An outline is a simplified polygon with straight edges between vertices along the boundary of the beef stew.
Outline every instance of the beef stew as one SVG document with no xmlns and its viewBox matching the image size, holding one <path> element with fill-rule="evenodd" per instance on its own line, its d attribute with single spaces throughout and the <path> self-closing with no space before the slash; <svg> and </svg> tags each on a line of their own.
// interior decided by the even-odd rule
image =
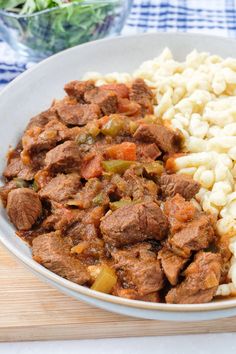
<svg viewBox="0 0 236 354">
<path fill-rule="evenodd" d="M 99 291 L 127 298 L 148 301 L 174 303 L 195 303 L 212 301 L 222 277 L 223 261 L 221 256 L 213 218 L 205 212 L 198 210 L 192 200 L 201 186 L 186 175 L 169 174 L 164 163 L 173 155 L 182 151 L 183 136 L 179 131 L 170 129 L 159 119 L 153 115 L 154 98 L 151 90 L 142 79 L 136 79 L 128 85 L 122 84 L 113 84 L 98 86 L 92 81 L 74 81 L 65 85 L 67 95 L 64 99 L 54 102 L 48 110 L 31 119 L 17 147 L 9 153 L 7 165 L 3 173 L 5 184 L 0 190 L 0 196 L 10 219 L 17 230 L 17 235 L 30 244 L 34 260 L 64 278 Z"/>
</svg>

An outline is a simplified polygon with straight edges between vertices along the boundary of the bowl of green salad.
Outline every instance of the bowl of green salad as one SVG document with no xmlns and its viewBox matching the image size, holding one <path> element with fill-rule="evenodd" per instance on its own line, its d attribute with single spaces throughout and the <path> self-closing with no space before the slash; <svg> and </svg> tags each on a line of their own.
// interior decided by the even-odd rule
<svg viewBox="0 0 236 354">
<path fill-rule="evenodd" d="M 30 61 L 38 61 L 64 49 L 93 40 L 100 39 L 105 37 L 119 34 L 124 24 L 133 0 L 0 0 L 0 38 L 7 42 L 20 57 L 26 57 Z"/>
</svg>

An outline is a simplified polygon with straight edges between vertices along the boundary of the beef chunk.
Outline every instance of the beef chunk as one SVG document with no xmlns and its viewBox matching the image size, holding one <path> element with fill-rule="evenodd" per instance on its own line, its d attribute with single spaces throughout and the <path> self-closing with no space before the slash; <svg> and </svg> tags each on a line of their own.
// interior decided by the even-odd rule
<svg viewBox="0 0 236 354">
<path fill-rule="evenodd" d="M 64 89 L 67 94 L 72 97 L 74 97 L 79 101 L 83 101 L 84 95 L 86 91 L 91 90 L 94 88 L 95 88 L 94 81 L 90 80 L 84 81 L 79 81 L 75 80 L 68 83 L 64 86 Z"/>
<path fill-rule="evenodd" d="M 11 191 L 8 195 L 7 204 L 7 212 L 11 222 L 15 225 L 18 230 L 29 230 L 36 221 L 40 216 L 42 212 L 42 206 L 39 198 L 37 194 L 33 190 L 26 188 L 18 188 L 20 189 L 15 189 Z"/>
<path fill-rule="evenodd" d="M 32 180 L 37 171 L 37 169 L 34 169 L 34 167 L 30 165 L 24 165 L 21 159 L 19 155 L 19 157 L 15 157 L 9 160 L 7 165 L 3 173 L 3 176 L 9 179 L 11 179 L 15 177 L 18 177 L 23 179 L 27 181 Z"/>
<path fill-rule="evenodd" d="M 189 200 L 194 197 L 197 192 L 198 194 L 198 192 L 200 188 L 200 184 L 192 179 L 190 176 L 182 174 L 176 175 L 178 174 L 173 174 L 169 175 L 167 174 L 163 174 L 160 179 L 161 187 L 163 194 L 167 197 L 172 197 L 176 195 L 178 193 L 182 196 L 187 200 Z"/>
<path fill-rule="evenodd" d="M 155 143 L 138 143 L 137 146 L 137 160 L 143 161 L 147 162 L 155 160 L 161 155 L 161 152 Z"/>
<path fill-rule="evenodd" d="M 9 194 L 11 190 L 18 188 L 17 182 L 14 180 L 13 180 L 0 187 L 0 199 L 2 202 L 4 207 L 6 207 L 7 203 L 8 194 Z"/>
<path fill-rule="evenodd" d="M 75 246 L 83 242 L 84 249 L 78 257 L 87 263 L 94 264 L 98 259 L 104 255 L 104 243 L 100 236 L 100 232 L 99 228 L 100 224 L 100 220 L 104 215 L 104 208 L 99 206 L 91 208 L 85 212 L 79 209 L 69 209 L 53 201 L 52 214 L 45 219 L 42 225 L 43 228 L 49 231 L 55 230 L 60 231 L 64 238 L 71 246 Z"/>
<path fill-rule="evenodd" d="M 143 115 L 153 113 L 153 94 L 151 90 L 149 88 L 144 81 L 144 80 L 139 78 L 134 81 L 131 87 L 130 94 L 129 96 L 131 101 L 134 101 L 138 103 L 142 107 L 142 111 Z"/>
<path fill-rule="evenodd" d="M 98 195 L 101 193 L 103 187 L 102 182 L 100 182 L 98 178 L 90 178 L 86 183 L 84 187 L 74 196 L 73 201 L 74 205 L 75 205 L 82 209 L 86 209 L 90 208 L 93 204 L 93 201 L 96 197 Z"/>
<path fill-rule="evenodd" d="M 56 117 L 55 113 L 50 109 L 49 109 L 37 115 L 32 118 L 31 119 L 29 123 L 26 128 L 26 130 L 31 129 L 36 127 L 41 128 L 43 128 L 51 119 L 55 119 Z"/>
<path fill-rule="evenodd" d="M 216 292 L 219 283 L 221 272 L 221 260 L 219 255 L 208 252 L 202 252 L 202 251 L 196 254 L 193 264 L 192 262 L 185 271 L 185 280 L 181 284 L 174 288 L 169 291 L 166 297 L 166 302 L 178 304 L 179 303 L 187 304 L 196 303 L 205 303 L 211 301 Z"/>
<path fill-rule="evenodd" d="M 82 126 L 86 124 L 90 121 L 97 119 L 100 117 L 100 109 L 98 105 L 96 104 L 82 104 L 79 103 L 75 104 L 69 104 L 59 105 L 56 109 L 57 112 L 60 118 L 65 124 Z"/>
<path fill-rule="evenodd" d="M 185 199 L 178 194 L 177 194 L 172 198 L 167 200 L 164 205 L 164 212 L 168 219 L 169 220 L 171 233 L 173 234 L 185 227 L 187 223 L 195 218 L 198 212 L 194 205 L 190 202 L 189 201 L 185 201 Z"/>
<path fill-rule="evenodd" d="M 170 153 L 178 152 L 179 151 L 181 146 L 182 138 L 180 134 L 164 126 L 155 124 L 141 124 L 138 128 L 134 134 L 134 138 L 139 141 L 150 143 L 155 143 L 163 152 Z"/>
<path fill-rule="evenodd" d="M 99 88 L 97 88 L 90 90 L 85 92 L 85 93 L 84 97 L 86 102 L 95 104 L 99 105 L 100 108 L 105 115 L 107 115 L 118 112 L 117 111 L 118 103 L 118 99 L 116 93 L 112 91 L 103 90 Z"/>
<path fill-rule="evenodd" d="M 126 171 L 123 177 L 124 181 L 128 182 L 127 183 L 127 186 L 124 195 L 125 196 L 131 197 L 133 200 L 138 201 L 142 200 L 147 201 L 156 201 L 157 199 L 158 188 L 157 184 L 152 181 L 142 177 L 136 175 L 135 171 L 131 168 Z"/>
<path fill-rule="evenodd" d="M 45 150 L 41 151 L 37 153 L 34 153 L 32 156 L 31 154 L 29 166 L 33 166 L 31 167 L 37 172 L 34 177 L 36 177 L 36 174 L 40 172 L 44 167 L 44 163 L 47 151 Z M 22 175 L 21 172 L 18 176 L 20 177 Z M 24 154 L 22 158 L 24 161 Z M 26 155 L 27 157 L 27 154 Z"/>
<path fill-rule="evenodd" d="M 74 244 L 77 244 L 80 240 L 89 242 L 95 239 L 100 236 L 100 232 L 99 228 L 100 224 L 100 220 L 104 215 L 104 208 L 99 206 L 92 208 L 84 214 L 80 212 L 78 214 L 74 220 L 72 219 L 67 227 L 65 231 L 65 235 L 71 238 Z M 92 246 L 90 252 L 94 252 L 93 248 Z M 62 225 L 61 221 L 57 226 Z M 100 243 L 104 244 L 103 243 L 102 239 Z"/>
<path fill-rule="evenodd" d="M 186 226 L 172 236 L 169 241 L 172 248 L 175 253 L 184 257 L 189 257 L 192 251 L 197 251 L 208 247 L 213 240 L 215 236 L 214 231 L 210 217 L 203 213 L 199 213 L 199 215 L 194 219 L 186 224 Z"/>
<path fill-rule="evenodd" d="M 28 230 L 17 231 L 16 234 L 25 242 L 30 246 L 32 247 L 32 243 L 33 239 L 34 239 L 40 235 L 45 233 L 47 231 L 37 223 L 32 229 Z"/>
<path fill-rule="evenodd" d="M 53 233 L 43 234 L 34 239 L 32 243 L 33 247 L 32 248 L 33 258 L 38 262 L 48 269 L 57 274 L 69 280 L 78 284 L 83 284 L 89 281 L 89 275 L 84 265 L 77 259 L 72 256 L 70 252 L 70 246 L 64 241 L 59 232 L 51 232 Z"/>
<path fill-rule="evenodd" d="M 158 259 L 160 259 L 161 265 L 164 272 L 167 278 L 171 285 L 176 285 L 178 281 L 178 279 L 180 272 L 183 268 L 187 261 L 187 259 L 179 256 L 175 254 L 170 250 L 166 247 L 163 247 L 158 253 Z"/>
<path fill-rule="evenodd" d="M 214 250 L 218 252 L 220 254 L 222 261 L 222 266 L 221 270 L 222 274 L 221 275 L 220 284 L 223 284 L 228 283 L 229 279 L 229 274 L 230 260 L 232 256 L 232 254 L 230 250 L 230 240 L 234 232 L 232 228 L 230 232 L 226 233 L 217 238 L 215 244 L 210 246 L 209 249 L 214 246 Z M 1 190 L 0 193 L 1 195 Z"/>
<path fill-rule="evenodd" d="M 68 139 L 71 137 L 70 130 L 66 126 L 56 119 L 53 119 L 48 122 L 43 129 L 38 127 L 34 127 L 30 129 L 26 130 L 22 138 L 23 153 L 30 153 L 30 154 L 44 150 L 48 150 L 56 146 L 56 144 L 60 142 Z"/>
<path fill-rule="evenodd" d="M 232 254 L 229 248 L 230 244 L 230 237 L 231 239 L 233 232 L 234 234 L 233 228 L 232 231 L 220 236 L 216 241 L 216 248 L 218 252 L 221 256 L 223 261 L 226 266 L 226 271 L 228 274 L 227 266 L 232 256 Z M 0 193 L 1 195 L 1 191 L 0 189 Z"/>
<path fill-rule="evenodd" d="M 53 172 L 69 172 L 78 171 L 79 169 L 81 158 L 79 147 L 74 141 L 68 141 L 58 146 L 57 146 L 46 154 L 45 163 L 45 169 L 50 171 Z"/>
<path fill-rule="evenodd" d="M 157 204 L 153 202 L 142 202 L 144 203 L 131 204 L 118 209 L 111 214 L 107 214 L 101 223 L 101 231 L 103 235 L 104 241 L 113 246 L 119 247 L 125 245 L 137 243 L 149 239 L 155 239 L 159 240 L 166 236 L 168 228 L 168 223 L 166 218 Z"/>
<path fill-rule="evenodd" d="M 100 257 L 104 257 L 104 243 L 100 236 L 100 229 L 99 231 L 100 219 L 104 216 L 104 211 L 103 207 L 98 206 L 86 211 L 86 214 L 84 211 L 77 209 L 68 209 L 59 205 L 59 207 L 55 209 L 53 207 L 53 214 L 51 215 L 44 221 L 42 226 L 49 231 L 56 230 L 60 231 L 66 241 L 72 246 L 83 245 L 83 250 L 76 257 L 84 262 L 82 263 L 90 264 L 95 264 Z"/>
<path fill-rule="evenodd" d="M 115 286 L 112 293 L 113 295 L 129 299 L 136 300 L 151 302 L 160 302 L 160 298 L 158 292 L 155 292 L 144 295 L 140 295 L 138 291 L 136 289 L 132 288 L 124 288 L 118 284 L 119 285 Z"/>
<path fill-rule="evenodd" d="M 112 252 L 112 256 L 115 263 L 115 267 L 118 271 L 122 283 L 129 287 L 135 287 L 139 295 L 143 296 L 147 294 L 152 293 L 159 290 L 163 287 L 163 273 L 161 269 L 159 261 L 157 258 L 155 253 L 150 250 L 151 245 L 143 243 L 125 249 Z"/>
<path fill-rule="evenodd" d="M 71 174 L 67 174 L 69 175 L 61 174 L 58 175 L 50 181 L 44 188 L 40 190 L 39 194 L 41 198 L 48 199 L 49 201 L 52 200 L 59 202 L 62 202 L 67 200 L 77 193 L 80 186 L 80 177 L 78 174 L 75 173 Z"/>
<path fill-rule="evenodd" d="M 64 235 L 62 236 L 66 236 L 67 232 L 67 231 L 72 225 L 78 223 L 76 222 L 81 222 L 85 215 L 84 211 L 82 211 L 78 209 L 69 209 L 67 208 L 63 205 L 59 203 L 53 201 L 51 202 L 52 208 L 52 214 L 50 215 L 43 221 L 42 226 L 45 230 L 58 230 Z"/>
<path fill-rule="evenodd" d="M 215 236 L 211 217 L 206 214 L 198 212 L 194 206 L 191 202 L 185 201 L 183 197 L 178 194 L 174 197 L 166 201 L 164 207 L 164 213 L 168 218 L 170 225 L 171 236 L 169 242 L 171 246 L 173 251 L 178 255 L 186 258 L 190 257 L 191 251 L 197 251 L 204 248 L 207 248 L 212 241 L 214 240 Z"/>
</svg>

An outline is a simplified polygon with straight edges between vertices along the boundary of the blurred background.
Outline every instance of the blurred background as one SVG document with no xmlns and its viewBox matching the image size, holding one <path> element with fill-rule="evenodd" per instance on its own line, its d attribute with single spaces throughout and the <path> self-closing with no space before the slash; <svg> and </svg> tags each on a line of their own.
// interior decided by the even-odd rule
<svg viewBox="0 0 236 354">
<path fill-rule="evenodd" d="M 165 31 L 194 32 L 234 37 L 236 32 L 236 0 L 112 0 L 0 0 L 0 87 L 2 87 L 34 63 L 62 50 L 83 43 L 107 37 L 121 35 L 129 35 L 147 32 Z"/>
</svg>

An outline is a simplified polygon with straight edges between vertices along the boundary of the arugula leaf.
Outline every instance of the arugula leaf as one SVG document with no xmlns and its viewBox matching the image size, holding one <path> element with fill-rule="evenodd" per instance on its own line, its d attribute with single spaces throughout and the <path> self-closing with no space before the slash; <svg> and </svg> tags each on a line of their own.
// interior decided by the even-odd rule
<svg viewBox="0 0 236 354">
<path fill-rule="evenodd" d="M 30 14 L 34 12 L 44 10 L 51 7 L 60 6 L 66 3 L 68 3 L 68 1 L 64 0 L 0 0 L 0 9 L 10 10 L 18 7 L 21 5 L 23 5 L 21 12 L 23 14 Z M 74 0 L 70 1 L 74 3 Z M 80 0 L 77 1 L 80 2 Z"/>
<path fill-rule="evenodd" d="M 37 6 L 35 2 L 35 0 L 26 0 L 21 12 L 21 14 L 31 14 L 37 10 Z"/>
<path fill-rule="evenodd" d="M 11 9 L 18 6 L 23 4 L 26 1 L 24 0 L 0 0 L 0 9 Z"/>
<path fill-rule="evenodd" d="M 40 11 L 46 9 L 51 5 L 49 4 L 53 1 L 49 0 L 35 0 L 36 5 L 38 10 Z"/>
</svg>

